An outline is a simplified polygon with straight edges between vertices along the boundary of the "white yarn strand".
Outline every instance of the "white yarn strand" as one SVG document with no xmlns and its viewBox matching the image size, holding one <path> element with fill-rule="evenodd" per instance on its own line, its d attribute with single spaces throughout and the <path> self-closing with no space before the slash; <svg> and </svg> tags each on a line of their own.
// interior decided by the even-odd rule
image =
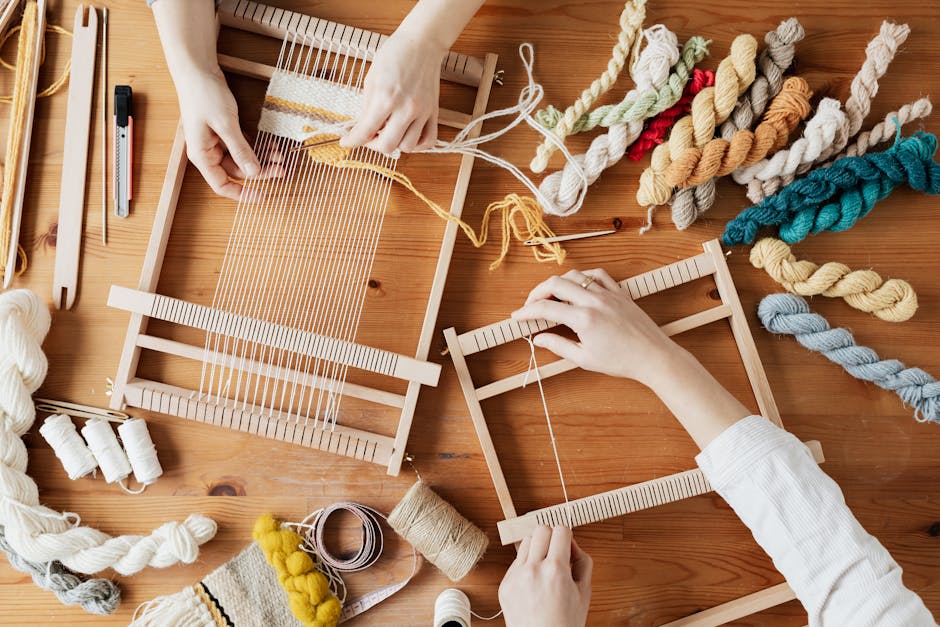
<svg viewBox="0 0 940 627">
<path fill-rule="evenodd" d="M 127 458 L 133 471 L 135 480 L 144 486 L 151 485 L 164 473 L 158 458 L 156 449 L 144 420 L 137 418 L 132 418 L 121 423 L 117 429 L 124 446 Z"/>
<path fill-rule="evenodd" d="M 49 416 L 38 431 L 52 448 L 57 458 L 61 461 L 69 479 L 76 480 L 93 472 L 98 466 L 96 459 L 77 431 L 74 424 L 69 416 L 62 414 Z"/>
<path fill-rule="evenodd" d="M 105 479 L 109 484 L 124 480 L 130 475 L 132 470 L 127 456 L 121 447 L 113 431 L 109 422 L 99 419 L 92 419 L 87 421 L 81 432 L 104 475 Z"/>
</svg>

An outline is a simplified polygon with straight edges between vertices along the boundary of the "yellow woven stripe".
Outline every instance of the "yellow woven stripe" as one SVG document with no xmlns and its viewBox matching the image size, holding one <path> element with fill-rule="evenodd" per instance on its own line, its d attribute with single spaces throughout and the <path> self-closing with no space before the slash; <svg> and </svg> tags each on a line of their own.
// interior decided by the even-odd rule
<svg viewBox="0 0 940 627">
<path fill-rule="evenodd" d="M 265 105 L 270 105 L 282 110 L 287 113 L 301 113 L 309 115 L 311 114 L 323 118 L 337 122 L 347 121 L 353 119 L 349 116 L 343 115 L 329 110 L 284 99 L 274 96 L 266 95 L 264 101 Z"/>
<path fill-rule="evenodd" d="M 213 619 L 217 627 L 229 627 L 229 623 L 222 614 L 215 602 L 209 597 L 202 585 L 196 584 L 192 588 L 209 612 Z"/>
</svg>

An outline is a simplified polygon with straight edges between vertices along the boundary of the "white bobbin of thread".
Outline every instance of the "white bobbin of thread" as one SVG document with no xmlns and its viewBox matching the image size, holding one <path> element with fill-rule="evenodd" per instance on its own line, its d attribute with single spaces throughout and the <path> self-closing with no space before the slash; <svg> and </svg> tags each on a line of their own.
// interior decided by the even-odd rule
<svg viewBox="0 0 940 627">
<path fill-rule="evenodd" d="M 437 598 L 435 602 L 434 620 L 433 627 L 471 627 L 471 608 L 469 599 L 461 590 L 451 588 L 443 591 Z"/>
<path fill-rule="evenodd" d="M 56 456 L 62 463 L 70 479 L 75 480 L 90 474 L 99 466 L 91 451 L 79 435 L 70 417 L 63 414 L 49 416 L 38 431 L 52 448 Z"/>
<path fill-rule="evenodd" d="M 127 478 L 132 471 L 126 454 L 119 444 L 117 438 L 112 429 L 109 422 L 101 419 L 89 419 L 81 432 L 98 463 L 108 483 L 113 483 Z"/>
<path fill-rule="evenodd" d="M 145 486 L 152 484 L 163 474 L 163 469 L 157 457 L 157 452 L 144 420 L 137 418 L 131 418 L 122 422 L 117 428 L 136 481 Z"/>
</svg>

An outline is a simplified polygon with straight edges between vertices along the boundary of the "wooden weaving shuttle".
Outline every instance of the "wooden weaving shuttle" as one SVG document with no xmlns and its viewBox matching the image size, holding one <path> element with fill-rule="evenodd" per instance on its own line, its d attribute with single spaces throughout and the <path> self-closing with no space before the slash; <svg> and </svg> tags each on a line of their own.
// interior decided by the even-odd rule
<svg viewBox="0 0 940 627">
<path fill-rule="evenodd" d="M 53 302 L 58 309 L 70 309 L 73 305 L 77 294 L 84 216 L 84 204 L 96 49 L 98 29 L 97 13 L 93 7 L 80 4 L 75 14 L 66 124 L 60 192 L 58 228 L 53 286 Z"/>
</svg>

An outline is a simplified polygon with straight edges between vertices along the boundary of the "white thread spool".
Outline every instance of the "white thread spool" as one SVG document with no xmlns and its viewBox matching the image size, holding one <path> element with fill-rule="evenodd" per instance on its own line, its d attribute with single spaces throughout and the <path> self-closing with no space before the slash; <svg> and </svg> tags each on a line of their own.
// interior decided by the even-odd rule
<svg viewBox="0 0 940 627">
<path fill-rule="evenodd" d="M 435 602 L 434 621 L 434 627 L 471 627 L 471 611 L 469 598 L 461 591 L 453 588 L 444 590 L 437 598 Z"/>
<path fill-rule="evenodd" d="M 108 483 L 113 483 L 124 479 L 131 474 L 131 468 L 126 454 L 119 444 L 117 438 L 112 429 L 109 422 L 101 419 L 92 419 L 87 421 L 81 432 L 98 463 Z"/>
<path fill-rule="evenodd" d="M 157 456 L 157 452 L 144 420 L 137 418 L 132 418 L 124 421 L 117 428 L 136 481 L 144 486 L 152 484 L 164 473 Z"/>
<path fill-rule="evenodd" d="M 69 416 L 63 414 L 49 416 L 38 431 L 52 448 L 56 456 L 62 463 L 70 479 L 75 480 L 91 473 L 99 466 L 91 451 L 79 435 Z"/>
</svg>

